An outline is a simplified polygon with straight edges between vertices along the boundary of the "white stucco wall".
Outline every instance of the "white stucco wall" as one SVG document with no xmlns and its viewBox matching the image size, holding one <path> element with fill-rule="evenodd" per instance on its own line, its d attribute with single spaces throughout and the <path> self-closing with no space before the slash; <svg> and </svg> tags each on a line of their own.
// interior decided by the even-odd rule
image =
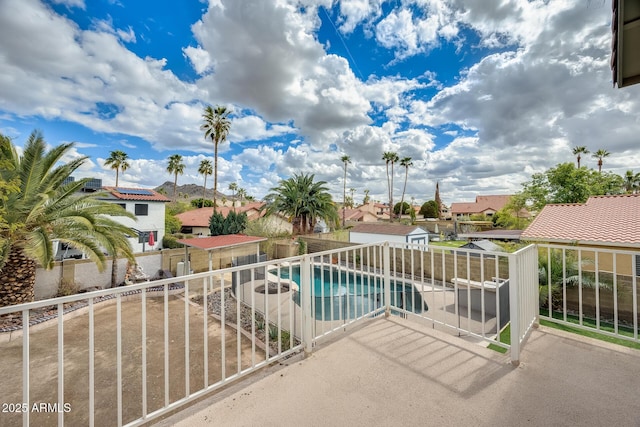
<svg viewBox="0 0 640 427">
<path fill-rule="evenodd" d="M 138 242 L 138 236 L 129 239 L 132 246 L 134 253 L 139 253 L 143 252 L 143 246 L 145 251 L 157 250 L 162 248 L 162 242 L 165 232 L 165 202 L 141 201 L 134 201 L 116 199 L 108 201 L 119 204 L 124 204 L 127 211 L 135 214 L 135 204 L 144 204 L 148 205 L 148 215 L 137 216 L 137 222 L 127 217 L 111 217 L 116 221 L 129 227 L 142 231 L 157 231 L 157 238 L 153 247 Z"/>
</svg>

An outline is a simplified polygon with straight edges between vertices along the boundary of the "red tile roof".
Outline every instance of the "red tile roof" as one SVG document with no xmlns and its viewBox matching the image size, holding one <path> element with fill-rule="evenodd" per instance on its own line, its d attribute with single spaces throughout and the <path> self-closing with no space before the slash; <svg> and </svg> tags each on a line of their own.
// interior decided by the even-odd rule
<svg viewBox="0 0 640 427">
<path fill-rule="evenodd" d="M 175 216 L 181 221 L 183 226 L 192 227 L 209 227 L 209 220 L 213 213 L 213 207 L 205 207 L 184 212 Z M 262 215 L 259 211 L 260 207 L 264 204 L 261 202 L 255 202 L 251 203 L 248 203 L 243 206 L 236 207 L 236 213 L 246 212 L 249 220 L 253 219 Z M 220 207 L 216 210 L 225 217 L 227 216 L 229 212 L 233 211 L 233 207 Z"/>
<path fill-rule="evenodd" d="M 209 250 L 242 245 L 244 244 L 255 243 L 268 240 L 266 238 L 260 237 L 249 236 L 238 234 L 234 234 L 228 235 L 215 236 L 200 238 L 181 239 L 177 241 L 187 246 L 198 248 L 198 249 Z"/>
<path fill-rule="evenodd" d="M 114 197 L 118 199 L 124 200 L 147 201 L 168 202 L 172 201 L 169 198 L 151 189 L 150 189 L 119 187 L 104 186 L 103 189 L 108 192 Z M 150 195 L 140 194 L 122 194 L 119 190 L 123 191 L 136 192 L 141 192 L 150 193 Z"/>
<path fill-rule="evenodd" d="M 585 204 L 550 204 L 545 206 L 535 219 L 521 235 L 521 239 L 527 240 L 564 243 L 589 244 L 612 246 L 633 246 L 640 247 L 640 194 L 633 195 L 601 196 L 590 197 Z"/>
<path fill-rule="evenodd" d="M 451 203 L 451 212 L 454 214 L 480 214 L 488 210 L 498 211 L 506 205 L 511 197 L 511 195 L 488 195 L 484 196 L 477 196 L 475 202 Z"/>
<path fill-rule="evenodd" d="M 427 234 L 427 232 L 416 226 L 397 224 L 390 224 L 362 223 L 363 224 L 358 224 L 351 228 L 351 232 L 375 234 L 394 235 L 399 235 L 404 236 L 409 234 L 417 229 Z"/>
</svg>

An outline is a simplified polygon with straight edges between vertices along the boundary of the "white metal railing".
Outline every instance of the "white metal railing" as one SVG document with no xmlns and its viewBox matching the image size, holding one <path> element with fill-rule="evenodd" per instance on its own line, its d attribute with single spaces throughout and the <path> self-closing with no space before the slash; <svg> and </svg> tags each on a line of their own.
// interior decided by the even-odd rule
<svg viewBox="0 0 640 427">
<path fill-rule="evenodd" d="M 15 306 L 0 308 L 0 316 L 14 315 L 19 326 L 10 332 L 0 332 L 0 360 L 22 367 L 5 378 L 4 400 L 31 404 L 48 403 L 60 425 L 92 425 L 105 418 L 119 425 L 141 425 L 273 362 L 300 351 L 311 352 L 318 340 L 378 315 L 400 315 L 463 335 L 473 336 L 511 350 L 512 361 L 518 362 L 520 346 L 535 318 L 537 307 L 532 307 L 537 269 L 532 246 L 513 254 L 442 248 L 413 244 L 398 245 L 385 243 L 354 246 L 274 261 L 269 261 Z M 2 425 L 51 423 L 50 414 L 28 411 L 3 414 Z M 510 321 L 518 324 L 512 331 L 511 346 L 500 337 L 500 330 Z M 47 308 L 47 316 L 37 314 Z"/>
<path fill-rule="evenodd" d="M 612 249 L 544 244 L 539 244 L 540 317 L 545 320 L 634 342 L 640 342 L 638 326 L 639 313 L 638 298 L 638 285 L 640 274 L 640 251 L 636 249 Z"/>
<path fill-rule="evenodd" d="M 414 244 L 392 244 L 390 248 L 390 271 L 398 281 L 413 285 L 393 294 L 390 299 L 392 310 L 406 316 L 416 317 L 427 321 L 432 327 L 452 331 L 460 335 L 470 336 L 510 350 L 512 362 L 518 364 L 521 345 L 537 320 L 536 292 L 537 264 L 531 254 L 535 254 L 535 247 L 531 245 L 515 253 L 496 252 Z M 511 323 L 511 340 L 503 338 L 500 332 Z M 416 310 L 416 302 L 419 298 L 426 306 L 427 310 Z"/>
<path fill-rule="evenodd" d="M 0 332 L 0 361 L 17 368 L 3 377 L 3 402 L 12 402 L 11 413 L 1 413 L 1 425 L 50 425 L 54 416 L 60 425 L 85 425 L 106 424 L 121 425 L 140 425 L 245 375 L 302 349 L 301 341 L 292 333 L 300 319 L 284 314 L 293 306 L 292 289 L 277 287 L 271 292 L 264 275 L 265 269 L 275 263 L 261 263 L 209 272 L 0 308 L 0 316 L 13 316 L 16 326 Z M 241 271 L 247 273 L 252 290 L 263 286 L 263 293 L 251 292 L 253 304 L 241 303 L 231 292 L 241 290 L 242 284 L 234 284 L 232 278 Z M 276 304 L 277 299 L 288 303 Z"/>
</svg>

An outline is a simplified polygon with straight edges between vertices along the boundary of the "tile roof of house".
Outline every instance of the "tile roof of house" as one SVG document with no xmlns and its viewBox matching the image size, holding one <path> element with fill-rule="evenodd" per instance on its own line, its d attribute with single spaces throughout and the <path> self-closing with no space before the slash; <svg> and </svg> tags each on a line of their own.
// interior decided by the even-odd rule
<svg viewBox="0 0 640 427">
<path fill-rule="evenodd" d="M 122 200 L 145 201 L 170 202 L 171 200 L 167 197 L 151 189 L 133 188 L 121 187 L 103 186 L 102 188 L 116 198 Z"/>
<path fill-rule="evenodd" d="M 223 235 L 200 238 L 180 239 L 178 242 L 190 247 L 206 250 L 218 249 L 226 247 L 238 246 L 244 244 L 255 243 L 268 240 L 262 237 L 249 236 L 238 234 L 233 234 L 231 235 Z"/>
<path fill-rule="evenodd" d="M 348 208 L 344 210 L 344 214 L 345 220 L 357 221 L 358 220 L 364 216 L 364 212 L 362 210 L 358 209 L 350 209 Z M 340 217 L 342 217 L 343 213 L 342 209 L 340 212 Z"/>
<path fill-rule="evenodd" d="M 536 241 L 591 244 L 610 246 L 633 246 L 640 247 L 640 194 L 633 195 L 601 196 L 590 197 L 585 204 L 552 204 L 546 205 L 534 220 L 521 235 L 521 239 Z"/>
<path fill-rule="evenodd" d="M 183 226 L 192 227 L 209 227 L 209 220 L 213 213 L 213 207 L 206 207 L 191 210 L 175 215 L 181 222 Z M 246 212 L 249 219 L 253 219 L 262 215 L 259 210 L 263 203 L 259 202 L 255 202 L 251 203 L 248 203 L 243 206 L 235 207 L 237 213 Z M 217 208 L 217 212 L 221 213 L 225 218 L 234 208 L 225 206 Z"/>
<path fill-rule="evenodd" d="M 387 224 L 364 223 L 355 225 L 355 226 L 349 230 L 353 232 L 374 234 L 395 235 L 400 235 L 404 236 L 409 234 L 417 229 L 426 233 L 426 231 L 423 231 L 420 227 L 416 226 L 407 225 L 399 224 Z"/>
<path fill-rule="evenodd" d="M 490 209 L 496 211 L 498 211 L 506 205 L 511 197 L 511 195 L 488 195 L 484 196 L 476 196 L 476 202 L 471 202 L 451 203 L 451 212 L 454 214 L 478 214 L 486 211 Z"/>
</svg>

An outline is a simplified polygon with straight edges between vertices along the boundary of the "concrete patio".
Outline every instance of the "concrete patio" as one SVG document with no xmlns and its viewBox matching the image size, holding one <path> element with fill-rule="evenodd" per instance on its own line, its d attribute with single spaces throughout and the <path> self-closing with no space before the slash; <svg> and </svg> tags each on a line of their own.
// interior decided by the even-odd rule
<svg viewBox="0 0 640 427">
<path fill-rule="evenodd" d="M 161 421 L 158 425 L 199 426 L 207 425 L 260 426 L 305 425 L 315 426 L 390 424 L 394 425 L 567 426 L 585 425 L 602 426 L 640 426 L 640 378 L 640 352 L 542 327 L 534 331 L 524 348 L 519 367 L 513 367 L 508 356 L 406 319 L 393 316 L 368 321 L 317 346 L 310 358 L 295 357 L 269 368 Z"/>
</svg>

